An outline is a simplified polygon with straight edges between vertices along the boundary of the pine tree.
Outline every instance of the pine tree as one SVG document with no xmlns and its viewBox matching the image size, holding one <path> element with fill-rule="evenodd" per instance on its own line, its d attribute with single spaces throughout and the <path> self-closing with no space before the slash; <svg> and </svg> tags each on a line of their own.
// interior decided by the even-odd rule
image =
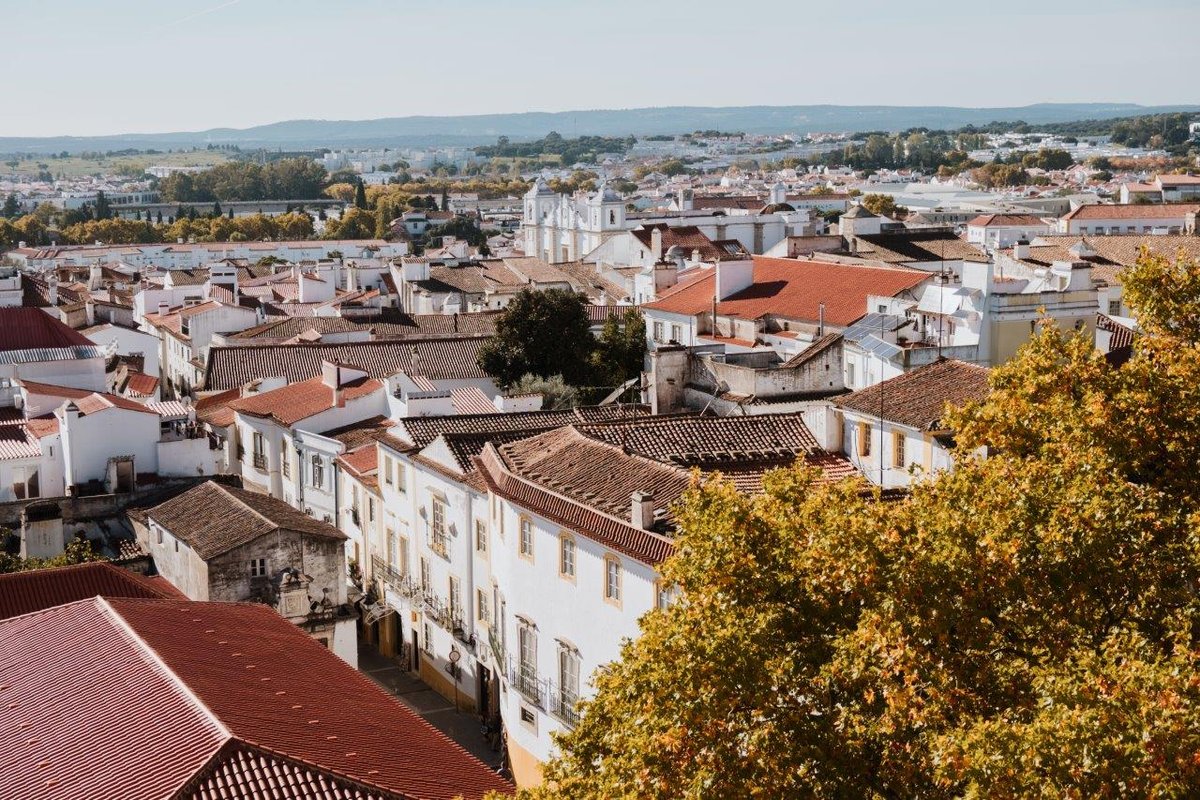
<svg viewBox="0 0 1200 800">
<path fill-rule="evenodd" d="M 360 209 L 368 209 L 368 204 L 365 190 L 365 186 L 361 179 L 361 178 L 355 180 L 355 189 L 354 206 Z"/>
<path fill-rule="evenodd" d="M 2 211 L 0 211 L 0 216 L 10 219 L 14 219 L 20 216 L 20 206 L 15 193 L 10 193 L 5 200 Z"/>
</svg>

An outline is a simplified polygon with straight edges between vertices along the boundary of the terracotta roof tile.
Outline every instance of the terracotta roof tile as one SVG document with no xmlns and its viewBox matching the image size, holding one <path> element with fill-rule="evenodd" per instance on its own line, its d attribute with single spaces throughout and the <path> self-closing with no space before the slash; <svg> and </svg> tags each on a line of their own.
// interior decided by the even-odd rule
<svg viewBox="0 0 1200 800">
<path fill-rule="evenodd" d="M 193 548 L 199 557 L 207 560 L 263 536 L 283 530 L 339 542 L 347 537 L 331 524 L 314 519 L 276 498 L 207 481 L 192 489 L 146 511 L 147 516 Z"/>
<path fill-rule="evenodd" d="M 0 784 L 9 796 L 57 800 L 113 796 L 113 786 L 123 800 L 176 797 L 200 800 L 238 797 L 450 800 L 455 797 L 479 798 L 489 791 L 510 792 L 513 787 L 268 606 L 251 604 L 203 603 L 158 599 L 105 599 L 95 598 L 0 622 L 0 637 L 6 642 L 4 658 L 6 758 L 0 760 Z M 46 669 L 66 664 L 54 681 L 45 680 Z"/>
<path fill-rule="evenodd" d="M 834 400 L 836 405 L 866 415 L 877 417 L 924 431 L 939 431 L 947 405 L 957 405 L 985 399 L 991 391 L 988 379 L 990 372 L 987 368 L 952 359 L 943 359 Z"/>
<path fill-rule="evenodd" d="M 818 320 L 820 303 L 825 304 L 825 319 L 829 324 L 847 326 L 867 313 L 866 301 L 869 295 L 895 296 L 913 288 L 931 277 L 929 273 L 900 268 L 863 266 L 754 256 L 754 284 L 716 304 L 718 315 L 755 319 L 770 314 L 804 320 Z M 715 276 L 711 270 L 691 281 L 674 288 L 643 308 L 695 316 L 711 310 Z"/>
<path fill-rule="evenodd" d="M 19 350 L 61 348 L 77 346 L 95 347 L 94 343 L 81 334 L 37 308 L 19 307 L 0 308 L 0 352 Z"/>
<path fill-rule="evenodd" d="M 206 390 L 224 391 L 267 376 L 281 376 L 292 384 L 320 375 L 322 362 L 327 360 L 358 365 L 373 378 L 385 378 L 399 371 L 414 368 L 414 353 L 418 372 L 433 380 L 462 380 L 488 377 L 477 364 L 477 353 L 487 337 L 464 336 L 453 338 L 434 338 L 406 340 L 389 340 L 343 344 L 302 344 L 255 346 L 217 346 L 210 349 L 204 384 Z"/>
<path fill-rule="evenodd" d="M 67 566 L 10 573 L 0 575 L 0 619 L 6 619 L 97 596 L 112 598 L 161 598 L 177 599 L 183 596 L 167 582 L 157 583 L 146 577 L 105 562 L 92 562 Z"/>
<path fill-rule="evenodd" d="M 243 397 L 228 404 L 229 410 L 251 416 L 269 418 L 284 426 L 289 426 L 323 411 L 335 408 L 335 391 L 319 376 L 308 380 L 290 384 L 271 391 Z M 369 378 L 361 378 L 342 385 L 340 392 L 341 401 L 346 402 L 368 396 L 380 390 L 383 385 L 381 381 Z"/>
</svg>

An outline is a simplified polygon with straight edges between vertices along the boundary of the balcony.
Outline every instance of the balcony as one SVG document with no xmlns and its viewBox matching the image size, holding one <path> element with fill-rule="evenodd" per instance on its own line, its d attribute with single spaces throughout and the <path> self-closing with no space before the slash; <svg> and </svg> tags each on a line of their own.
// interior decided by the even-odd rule
<svg viewBox="0 0 1200 800">
<path fill-rule="evenodd" d="M 550 713 L 572 729 L 578 725 L 580 716 L 577 710 L 578 698 L 577 694 L 563 687 L 553 687 L 548 693 L 550 700 Z"/>
<path fill-rule="evenodd" d="M 511 685 L 530 702 L 535 705 L 542 707 L 544 694 L 542 683 L 538 680 L 536 670 L 529 665 L 521 665 L 512 669 L 510 679 Z"/>
<path fill-rule="evenodd" d="M 254 468 L 261 472 L 267 472 L 267 460 L 265 454 L 259 453 L 254 453 L 252 456 L 252 464 Z"/>
<path fill-rule="evenodd" d="M 382 559 L 373 555 L 371 560 L 372 566 L 372 572 L 375 578 L 399 595 L 410 599 L 420 595 L 420 589 L 409 577 L 395 570 L 392 566 Z"/>
</svg>

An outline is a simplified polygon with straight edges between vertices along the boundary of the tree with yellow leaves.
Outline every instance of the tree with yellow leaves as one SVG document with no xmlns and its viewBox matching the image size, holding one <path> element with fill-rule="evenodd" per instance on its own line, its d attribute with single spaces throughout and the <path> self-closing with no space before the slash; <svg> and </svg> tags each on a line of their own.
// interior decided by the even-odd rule
<svg viewBox="0 0 1200 800">
<path fill-rule="evenodd" d="M 524 793 L 529 798 L 1189 797 L 1200 787 L 1200 314 L 1200 264 L 1146 254 L 1122 276 L 1127 300 L 1140 322 L 1131 358 L 1118 368 L 1084 338 L 1047 326 L 1015 359 L 994 371 L 991 397 L 949 416 L 958 438 L 958 467 L 919 484 L 904 499 L 887 501 L 858 481 L 824 486 L 802 468 L 769 475 L 763 495 L 750 498 L 721 480 L 695 484 L 679 505 L 677 551 L 661 570 L 683 593 L 669 609 L 649 612 L 619 660 L 594 677 L 595 691 L 577 728 L 559 740 L 561 754 L 546 767 L 544 785 Z"/>
</svg>

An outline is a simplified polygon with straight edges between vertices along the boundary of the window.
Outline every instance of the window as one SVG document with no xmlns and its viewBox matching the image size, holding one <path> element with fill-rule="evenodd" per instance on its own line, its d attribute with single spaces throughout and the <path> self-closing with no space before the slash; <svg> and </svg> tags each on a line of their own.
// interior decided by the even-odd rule
<svg viewBox="0 0 1200 800">
<path fill-rule="evenodd" d="M 376 510 L 375 501 L 373 497 L 368 496 L 368 522 L 374 522 L 376 515 Z"/>
<path fill-rule="evenodd" d="M 489 603 L 488 593 L 481 589 L 476 589 L 476 609 L 478 621 L 485 624 L 490 624 Z"/>
<path fill-rule="evenodd" d="M 605 571 L 604 592 L 604 596 L 607 601 L 615 603 L 619 603 L 621 599 L 621 568 L 619 560 L 613 556 L 606 556 L 604 566 Z"/>
<path fill-rule="evenodd" d="M 385 456 L 383 457 L 384 467 L 384 482 L 388 485 L 393 485 L 393 460 L 389 457 Z"/>
<path fill-rule="evenodd" d="M 475 520 L 475 548 L 478 553 L 486 553 L 488 548 L 487 541 L 487 533 L 486 524 L 481 520 Z"/>
<path fill-rule="evenodd" d="M 435 497 L 431 501 L 431 514 L 430 531 L 431 535 L 430 546 L 434 551 L 443 556 L 447 556 L 447 537 L 445 517 L 446 513 L 445 503 L 442 499 Z"/>
<path fill-rule="evenodd" d="M 280 464 L 283 477 L 290 477 L 290 460 L 288 452 L 288 446 L 287 442 L 284 442 L 281 448 L 280 455 Z"/>
<path fill-rule="evenodd" d="M 422 650 L 427 654 L 432 656 L 432 625 L 427 621 L 423 623 Z"/>
<path fill-rule="evenodd" d="M 454 576 L 449 576 L 449 610 L 451 619 L 457 621 L 461 619 L 461 587 L 459 579 Z"/>
<path fill-rule="evenodd" d="M 860 457 L 868 457 L 871 453 L 870 426 L 866 423 L 859 422 L 857 427 L 858 453 Z"/>
<path fill-rule="evenodd" d="M 681 325 L 676 324 L 671 324 L 671 340 L 678 343 L 681 343 L 683 338 Z"/>
<path fill-rule="evenodd" d="M 407 538 L 400 536 L 398 539 L 398 557 L 397 570 L 402 577 L 407 578 L 410 572 L 409 551 Z"/>
<path fill-rule="evenodd" d="M 316 488 L 324 488 L 324 463 L 321 456 L 314 454 L 311 461 L 312 466 L 311 477 L 312 486 Z"/>
<path fill-rule="evenodd" d="M 655 591 L 656 607 L 660 610 L 666 610 L 676 599 L 678 592 L 677 587 L 660 580 L 655 582 Z"/>
<path fill-rule="evenodd" d="M 162 528 L 155 526 L 156 538 L 156 544 L 163 545 L 164 536 Z"/>
<path fill-rule="evenodd" d="M 250 571 L 250 575 L 252 578 L 259 577 L 265 577 L 267 574 L 266 558 L 256 558 L 250 560 L 249 565 Z"/>
<path fill-rule="evenodd" d="M 253 466 L 257 469 L 262 470 L 266 470 L 266 460 L 264 446 L 264 439 L 262 433 L 258 432 L 254 432 L 252 438 L 252 456 Z"/>
<path fill-rule="evenodd" d="M 430 566 L 428 560 L 423 557 L 420 560 L 420 586 L 422 591 L 428 593 L 431 582 L 430 577 Z"/>
<path fill-rule="evenodd" d="M 520 520 L 519 531 L 519 555 L 525 558 L 532 559 L 533 555 L 533 529 L 531 521 L 523 516 Z"/>
<path fill-rule="evenodd" d="M 13 492 L 16 499 L 20 500 L 40 497 L 39 473 L 37 468 L 32 466 L 25 467 L 14 467 L 13 472 Z"/>
<path fill-rule="evenodd" d="M 664 327 L 663 323 L 659 321 L 655 321 L 652 328 L 654 341 L 660 343 L 664 341 Z"/>
<path fill-rule="evenodd" d="M 1108 315 L 1120 315 L 1121 305 L 1120 300 L 1110 300 L 1108 303 Z"/>
<path fill-rule="evenodd" d="M 578 652 L 564 643 L 560 643 L 558 655 L 558 693 L 555 704 L 558 710 L 558 716 L 574 726 L 578 719 L 575 708 L 579 695 L 580 657 Z"/>
<path fill-rule="evenodd" d="M 887 304 L 878 304 L 877 309 L 878 313 L 883 314 L 887 313 Z"/>
<path fill-rule="evenodd" d="M 846 368 L 846 388 L 855 388 L 855 364 L 849 363 Z"/>
<path fill-rule="evenodd" d="M 893 431 L 893 467 L 900 468 L 905 467 L 905 456 L 906 436 L 904 432 L 900 431 Z"/>
<path fill-rule="evenodd" d="M 406 492 L 406 470 L 404 462 L 394 459 L 393 464 L 395 471 L 396 490 L 402 493 Z"/>
<path fill-rule="evenodd" d="M 574 579 L 576 574 L 576 545 L 575 540 L 566 534 L 562 534 L 560 538 L 560 549 L 559 572 L 561 577 Z"/>
<path fill-rule="evenodd" d="M 518 629 L 518 690 L 528 694 L 527 690 L 536 685 L 537 675 L 536 650 L 537 650 L 536 631 L 529 623 L 521 623 Z"/>
<path fill-rule="evenodd" d="M 386 551 L 387 561 L 388 565 L 395 569 L 398 564 L 398 545 L 395 533 L 392 529 L 388 528 L 385 532 Z"/>
</svg>

